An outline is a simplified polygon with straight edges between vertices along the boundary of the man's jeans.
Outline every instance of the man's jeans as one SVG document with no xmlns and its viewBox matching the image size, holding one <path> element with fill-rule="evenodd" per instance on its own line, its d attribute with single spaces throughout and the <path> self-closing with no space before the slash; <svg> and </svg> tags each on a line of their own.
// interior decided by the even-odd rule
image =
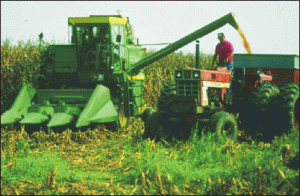
<svg viewBox="0 0 300 196">
<path fill-rule="evenodd" d="M 233 61 L 225 63 L 218 63 L 218 67 L 224 67 L 226 63 L 226 65 L 228 70 L 232 73 L 233 67 Z M 228 90 L 228 91 L 231 95 L 232 90 L 232 86 L 230 81 L 230 86 Z M 231 79 L 232 81 L 232 78 Z"/>
</svg>

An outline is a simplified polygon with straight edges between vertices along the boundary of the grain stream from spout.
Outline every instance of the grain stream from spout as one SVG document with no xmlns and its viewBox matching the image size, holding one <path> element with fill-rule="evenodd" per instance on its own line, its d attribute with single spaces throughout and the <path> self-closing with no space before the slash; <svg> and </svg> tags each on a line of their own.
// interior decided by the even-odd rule
<svg viewBox="0 0 300 196">
<path fill-rule="evenodd" d="M 239 34 L 241 37 L 243 41 L 243 45 L 245 49 L 248 53 L 248 54 L 252 54 L 251 46 L 250 45 L 248 41 L 241 28 L 238 26 L 238 30 L 237 28 Z"/>
</svg>

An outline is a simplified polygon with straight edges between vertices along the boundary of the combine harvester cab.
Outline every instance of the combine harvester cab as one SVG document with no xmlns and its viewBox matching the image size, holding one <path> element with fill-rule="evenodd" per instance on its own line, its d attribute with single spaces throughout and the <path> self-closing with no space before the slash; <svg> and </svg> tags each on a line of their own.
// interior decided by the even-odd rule
<svg viewBox="0 0 300 196">
<path fill-rule="evenodd" d="M 65 45 L 50 45 L 45 53 L 44 58 L 45 62 L 41 68 L 42 77 L 39 78 L 39 86 L 38 90 L 27 84 L 23 86 L 21 90 L 10 109 L 1 115 L 1 125 L 17 124 L 32 125 L 43 125 L 45 124 L 49 127 L 67 126 L 73 124 L 78 128 L 89 126 L 92 123 L 113 123 L 125 126 L 128 118 L 136 116 L 140 107 L 145 102 L 142 97 L 144 75 L 141 71 L 134 75 L 128 75 L 127 72 L 133 63 L 140 61 L 145 55 L 145 50 L 140 46 L 127 42 L 127 33 L 126 24 L 129 18 L 119 15 L 111 15 L 107 16 L 69 17 L 69 29 L 71 44 Z M 119 123 L 121 116 L 124 117 Z"/>
</svg>

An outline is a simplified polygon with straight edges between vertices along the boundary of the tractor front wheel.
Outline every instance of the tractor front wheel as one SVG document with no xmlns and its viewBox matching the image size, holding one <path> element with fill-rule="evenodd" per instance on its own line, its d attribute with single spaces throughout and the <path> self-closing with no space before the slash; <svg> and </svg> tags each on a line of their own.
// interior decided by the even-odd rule
<svg viewBox="0 0 300 196">
<path fill-rule="evenodd" d="M 220 139 L 220 137 L 225 137 L 225 139 L 227 139 L 236 140 L 237 136 L 238 127 L 236 119 L 235 120 L 234 116 L 227 112 L 223 111 L 219 112 L 217 112 L 211 116 L 210 120 L 209 121 L 209 128 L 212 133 L 216 133 L 217 140 L 218 139 Z"/>
</svg>

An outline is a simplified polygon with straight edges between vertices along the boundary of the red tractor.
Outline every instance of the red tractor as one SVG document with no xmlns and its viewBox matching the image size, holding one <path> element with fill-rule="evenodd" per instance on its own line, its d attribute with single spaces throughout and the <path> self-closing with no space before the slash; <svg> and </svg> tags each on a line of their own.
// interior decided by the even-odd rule
<svg viewBox="0 0 300 196">
<path fill-rule="evenodd" d="M 145 138 L 149 137 L 153 139 L 163 138 L 168 140 L 174 137 L 179 138 L 187 138 L 191 135 L 191 131 L 194 126 L 199 127 L 199 123 L 208 120 L 209 124 L 209 128 L 212 132 L 216 132 L 216 136 L 226 136 L 234 140 L 237 136 L 238 127 L 249 131 L 253 138 L 266 142 L 270 142 L 276 135 L 279 136 L 288 131 L 294 129 L 296 124 L 299 123 L 299 56 L 293 55 L 271 55 L 235 54 L 234 69 L 232 74 L 225 68 L 219 68 L 215 70 L 190 69 L 178 70 L 175 71 L 175 81 L 166 85 L 161 91 L 157 106 L 158 112 L 151 108 L 147 108 L 143 114 L 143 119 L 145 122 Z M 230 85 L 232 85 L 232 94 L 230 95 L 226 92 Z"/>
</svg>

